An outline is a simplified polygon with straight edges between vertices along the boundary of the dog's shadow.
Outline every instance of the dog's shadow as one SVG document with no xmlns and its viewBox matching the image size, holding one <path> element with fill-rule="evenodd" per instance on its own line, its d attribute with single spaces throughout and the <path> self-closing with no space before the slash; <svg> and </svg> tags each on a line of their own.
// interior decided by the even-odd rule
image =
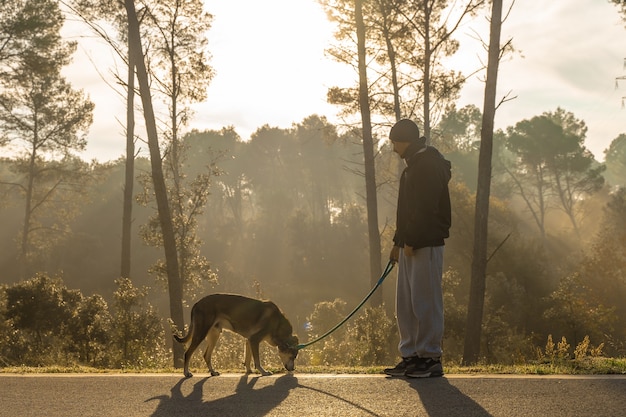
<svg viewBox="0 0 626 417">
<path fill-rule="evenodd" d="M 274 384 L 255 389 L 254 387 L 260 377 L 258 376 L 243 375 L 240 379 L 233 394 L 213 400 L 204 401 L 203 386 L 211 377 L 203 378 L 194 384 L 191 393 L 185 396 L 182 391 L 182 385 L 190 379 L 183 378 L 171 388 L 171 396 L 164 395 L 152 398 L 147 401 L 159 400 L 158 405 L 152 416 L 159 417 L 178 415 L 184 416 L 189 415 L 238 415 L 254 417 L 259 416 L 264 416 L 286 399 L 292 389 L 298 386 L 298 380 L 292 374 L 287 374 L 275 379 Z"/>
</svg>

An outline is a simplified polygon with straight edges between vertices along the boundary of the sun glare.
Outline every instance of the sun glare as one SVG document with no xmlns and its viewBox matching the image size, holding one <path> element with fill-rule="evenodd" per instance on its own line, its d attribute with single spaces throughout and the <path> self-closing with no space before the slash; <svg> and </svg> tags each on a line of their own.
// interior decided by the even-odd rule
<svg viewBox="0 0 626 417">
<path fill-rule="evenodd" d="M 326 93 L 328 86 L 341 84 L 341 79 L 349 69 L 335 62 L 324 53 L 333 40 L 333 27 L 319 4 L 314 0 L 270 0 L 266 2 L 255 0 L 234 0 L 207 3 L 207 10 L 215 16 L 209 36 L 209 47 L 216 76 L 209 88 L 209 97 L 196 118 L 197 127 L 215 127 L 216 123 L 238 125 L 238 133 L 244 137 L 265 123 L 282 127 L 287 127 L 322 109 L 322 114 L 331 116 L 336 111 L 326 101 Z M 277 116 L 276 109 L 286 107 L 286 111 Z M 227 115 L 229 119 L 225 120 L 219 114 Z"/>
</svg>

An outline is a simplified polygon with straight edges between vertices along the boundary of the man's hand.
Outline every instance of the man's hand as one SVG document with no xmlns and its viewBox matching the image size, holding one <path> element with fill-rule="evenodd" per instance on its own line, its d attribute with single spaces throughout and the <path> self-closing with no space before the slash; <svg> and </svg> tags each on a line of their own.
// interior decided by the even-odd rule
<svg viewBox="0 0 626 417">
<path fill-rule="evenodd" d="M 413 247 L 409 246 L 405 244 L 404 249 L 404 253 L 405 257 L 412 257 L 414 253 L 414 251 Z"/>
</svg>

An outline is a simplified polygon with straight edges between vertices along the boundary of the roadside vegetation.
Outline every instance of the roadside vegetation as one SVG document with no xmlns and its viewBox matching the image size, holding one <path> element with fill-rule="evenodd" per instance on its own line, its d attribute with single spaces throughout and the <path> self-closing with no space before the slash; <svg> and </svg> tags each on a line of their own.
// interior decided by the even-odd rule
<svg viewBox="0 0 626 417">
<path fill-rule="evenodd" d="M 228 292 L 274 301 L 290 320 L 302 343 L 317 338 L 347 315 L 372 286 L 391 249 L 401 164 L 389 145 L 388 130 L 395 120 L 408 117 L 417 121 L 427 139 L 452 162 L 452 227 L 446 243 L 444 283 L 445 315 L 444 362 L 448 372 L 509 371 L 539 373 L 580 372 L 623 373 L 626 346 L 626 133 L 612 139 L 603 156 L 593 155 L 586 143 L 587 124 L 561 105 L 494 132 L 489 208 L 486 271 L 479 318 L 470 320 L 473 252 L 482 122 L 490 117 L 473 105 L 456 107 L 464 77 L 454 69 L 438 66 L 461 46 L 446 32 L 450 22 L 439 21 L 447 2 L 421 2 L 417 11 L 412 2 L 355 2 L 366 13 L 354 13 L 340 1 L 324 1 L 339 29 L 334 56 L 356 67 L 369 60 L 375 81 L 331 87 L 327 98 L 341 108 L 343 122 L 335 125 L 322 115 L 312 114 L 286 128 L 263 125 L 244 139 L 230 126 L 204 131 L 188 129 L 192 104 L 202 101 L 212 75 L 204 31 L 212 20 L 199 0 L 154 3 L 97 1 L 61 2 L 92 28 L 120 29 L 107 37 L 129 67 L 127 82 L 120 82 L 127 93 L 126 156 L 114 161 L 82 161 L 94 109 L 85 92 L 73 88 L 63 72 L 78 44 L 62 37 L 63 13 L 57 0 L 17 0 L 0 4 L 0 82 L 0 366 L 5 370 L 91 370 L 95 372 L 165 370 L 181 365 L 182 349 L 172 343 L 172 333 L 184 332 L 190 306 L 207 293 Z M 300 352 L 298 368 L 314 372 L 375 371 L 398 362 L 393 273 L 366 306 L 334 334 Z M 226 334 L 214 355 L 217 369 L 240 370 L 243 342 Z M 133 96 L 139 86 L 148 138 L 135 131 Z M 478 338 L 477 367 L 463 368 L 463 345 Z M 484 18 L 478 3 L 502 3 L 467 0 L 466 18 Z M 275 353 L 265 349 L 263 362 L 279 371 Z M 190 51 L 170 47 L 172 37 L 182 36 Z M 197 16 L 202 22 L 179 25 L 178 16 Z M 372 103 L 369 122 L 358 103 Z M 159 102 L 156 127 L 149 97 Z M 192 365 L 198 371 L 205 368 L 199 351 Z M 143 17 L 138 31 L 134 3 Z M 361 51 L 380 52 L 364 61 Z"/>
<path fill-rule="evenodd" d="M 30 280 L 4 288 L 0 302 L 2 334 L 0 345 L 1 372 L 8 373 L 176 373 L 181 372 L 168 366 L 170 355 L 162 325 L 152 306 L 147 302 L 145 290 L 134 287 L 128 279 L 118 279 L 112 308 L 99 296 L 84 297 L 78 290 L 68 290 L 60 280 L 40 275 Z M 335 332 L 301 350 L 297 362 L 297 373 L 377 374 L 396 360 L 393 347 L 397 340 L 396 327 L 383 308 L 366 307 Z M 509 352 L 509 360 L 483 362 L 474 366 L 461 366 L 461 358 L 449 355 L 443 359 L 448 374 L 488 373 L 493 374 L 626 374 L 626 359 L 604 357 L 604 343 L 594 345 L 588 335 L 573 347 L 564 336 L 556 340 L 549 334 L 543 346 L 502 346 L 499 350 Z M 243 373 L 244 342 L 240 336 L 224 331 L 214 354 L 213 363 L 220 372 Z M 313 340 L 327 328 L 341 318 L 346 308 L 345 302 L 336 300 L 332 303 L 319 303 L 308 319 L 306 341 Z M 277 374 L 285 372 L 274 349 L 263 343 L 261 351 L 263 365 Z M 192 359 L 192 369 L 200 373 L 206 372 L 201 346 Z"/>
</svg>

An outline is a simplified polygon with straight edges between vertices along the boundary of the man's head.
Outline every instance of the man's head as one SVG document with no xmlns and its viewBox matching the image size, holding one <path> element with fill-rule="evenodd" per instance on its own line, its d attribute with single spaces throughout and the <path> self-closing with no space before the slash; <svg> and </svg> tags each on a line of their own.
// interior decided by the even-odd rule
<svg viewBox="0 0 626 417">
<path fill-rule="evenodd" d="M 390 131 L 389 137 L 392 142 L 394 152 L 398 153 L 402 157 L 409 145 L 420 138 L 420 134 L 418 126 L 411 120 L 407 119 L 403 119 L 394 124 Z"/>
</svg>

